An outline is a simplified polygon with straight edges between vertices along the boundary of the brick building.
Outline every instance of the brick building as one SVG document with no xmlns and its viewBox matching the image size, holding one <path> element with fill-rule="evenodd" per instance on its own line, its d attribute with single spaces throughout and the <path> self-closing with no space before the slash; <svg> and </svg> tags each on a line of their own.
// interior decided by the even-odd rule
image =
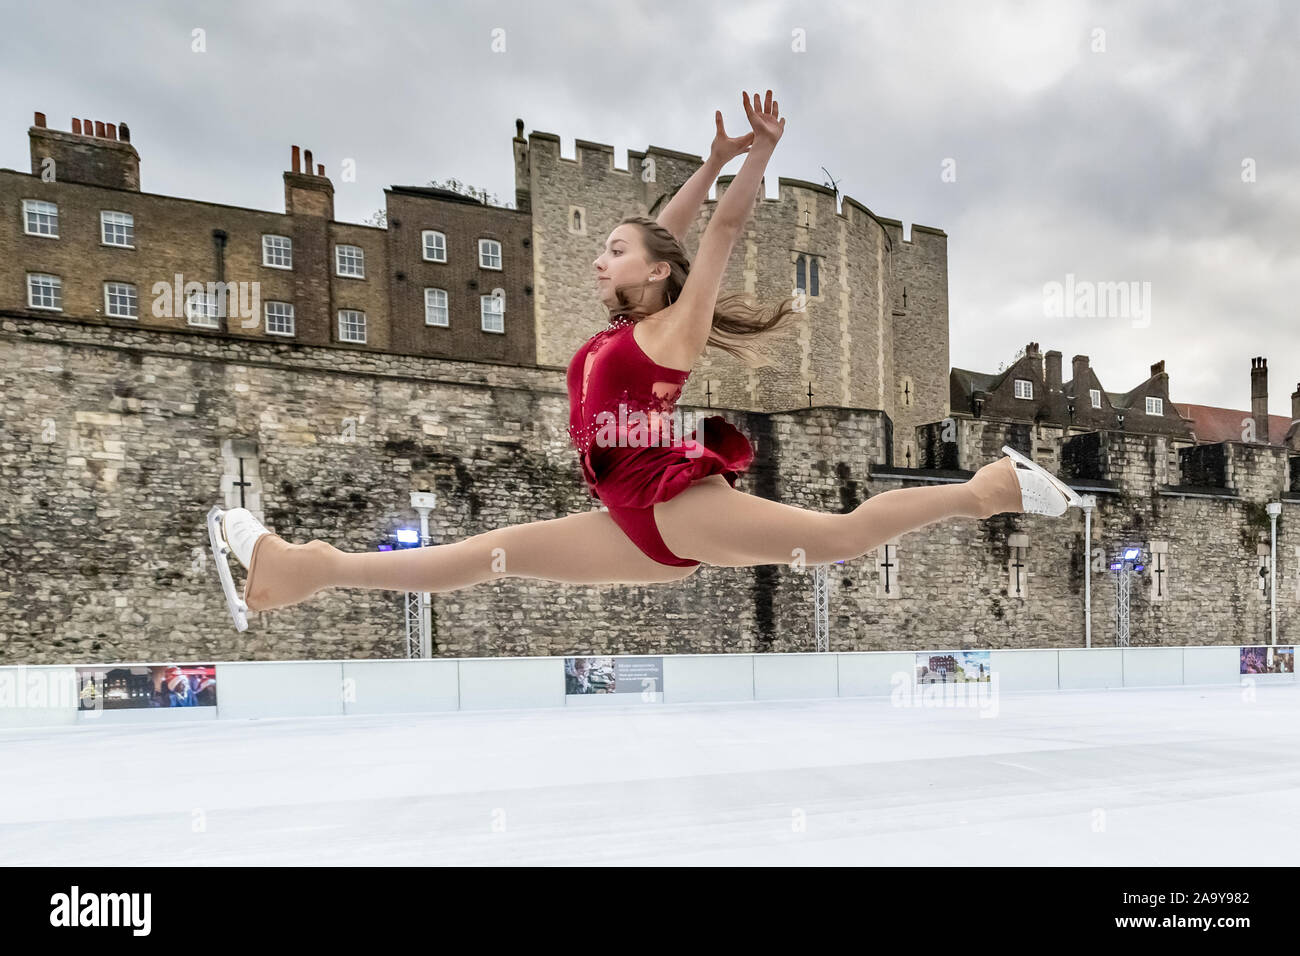
<svg viewBox="0 0 1300 956">
<path fill-rule="evenodd" d="M 334 346 L 492 362 L 532 363 L 535 353 L 530 303 L 532 266 L 528 216 L 439 189 L 394 187 L 386 191 L 388 229 L 341 222 L 334 219 L 333 185 L 311 153 L 292 146 L 290 169 L 284 172 L 284 213 L 277 213 L 141 192 L 138 155 L 126 126 L 74 119 L 71 133 L 49 129 L 40 113 L 30 130 L 31 174 L 0 169 L 0 309 L 13 314 L 63 316 L 107 325 L 177 329 L 199 335 L 248 337 L 290 344 Z"/>
</svg>

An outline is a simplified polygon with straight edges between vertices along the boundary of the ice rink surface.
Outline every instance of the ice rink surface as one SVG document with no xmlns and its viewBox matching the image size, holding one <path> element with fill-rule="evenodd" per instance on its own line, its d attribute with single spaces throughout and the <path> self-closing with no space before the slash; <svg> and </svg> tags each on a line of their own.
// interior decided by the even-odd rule
<svg viewBox="0 0 1300 956">
<path fill-rule="evenodd" d="M 997 695 L 996 709 L 893 706 L 889 698 L 459 712 L 418 715 L 239 720 L 0 731 L 0 862 L 10 865 L 412 865 L 573 864 L 1128 865 L 1294 865 L 1300 857 L 1300 688 L 1259 682 L 1253 698 L 1236 686 Z"/>
</svg>

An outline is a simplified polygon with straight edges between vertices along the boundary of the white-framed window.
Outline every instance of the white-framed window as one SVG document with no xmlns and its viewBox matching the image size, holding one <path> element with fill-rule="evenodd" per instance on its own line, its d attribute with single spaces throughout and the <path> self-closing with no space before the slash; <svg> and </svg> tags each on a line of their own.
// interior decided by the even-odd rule
<svg viewBox="0 0 1300 956">
<path fill-rule="evenodd" d="M 1147 396 L 1145 400 L 1145 412 L 1149 415 L 1163 415 L 1163 398 Z"/>
<path fill-rule="evenodd" d="M 364 250 L 359 246 L 336 244 L 336 275 L 343 277 L 364 278 Z"/>
<path fill-rule="evenodd" d="M 61 278 L 55 275 L 36 273 L 27 273 L 28 303 L 29 308 L 62 311 L 61 300 Z"/>
<path fill-rule="evenodd" d="M 1089 392 L 1092 408 L 1099 409 L 1102 407 L 1100 390 L 1096 389 L 1090 389 Z"/>
<path fill-rule="evenodd" d="M 364 311 L 344 309 L 339 311 L 339 337 L 341 341 L 360 343 L 366 343 L 366 317 Z"/>
<path fill-rule="evenodd" d="M 134 222 L 132 214 L 116 211 L 102 210 L 101 215 L 101 241 L 103 245 L 134 249 Z"/>
<path fill-rule="evenodd" d="M 290 336 L 294 335 L 294 306 L 290 303 L 278 301 L 267 301 L 264 308 L 266 332 L 270 334 Z"/>
<path fill-rule="evenodd" d="M 1016 398 L 1029 399 L 1033 399 L 1033 389 L 1031 380 L 1019 379 L 1014 379 L 1014 394 Z"/>
<path fill-rule="evenodd" d="M 426 325 L 432 326 L 449 327 L 448 293 L 444 290 L 436 288 L 426 288 L 424 292 L 425 302 L 425 319 Z"/>
<path fill-rule="evenodd" d="M 501 243 L 497 240 L 485 239 L 479 239 L 479 263 L 481 268 L 485 268 L 498 270 L 502 269 Z"/>
<path fill-rule="evenodd" d="M 432 230 L 424 230 L 422 234 L 423 244 L 423 260 L 447 263 L 446 238 L 444 233 Z"/>
<path fill-rule="evenodd" d="M 57 206 L 53 203 L 37 200 L 23 200 L 24 228 L 26 234 L 54 238 L 58 238 L 58 213 Z"/>
<path fill-rule="evenodd" d="M 204 328 L 219 328 L 219 318 L 218 295 L 199 291 L 191 291 L 187 296 L 185 306 L 187 321 L 188 325 Z"/>
<path fill-rule="evenodd" d="M 105 314 L 110 317 L 138 319 L 138 298 L 136 286 L 127 282 L 104 282 L 105 308 Z"/>
<path fill-rule="evenodd" d="M 288 270 L 292 270 L 292 240 L 288 237 L 278 235 L 264 234 L 262 238 L 263 266 Z"/>
<path fill-rule="evenodd" d="M 503 300 L 493 295 L 482 295 L 481 300 L 481 327 L 483 331 L 499 333 L 504 333 L 504 309 Z"/>
</svg>

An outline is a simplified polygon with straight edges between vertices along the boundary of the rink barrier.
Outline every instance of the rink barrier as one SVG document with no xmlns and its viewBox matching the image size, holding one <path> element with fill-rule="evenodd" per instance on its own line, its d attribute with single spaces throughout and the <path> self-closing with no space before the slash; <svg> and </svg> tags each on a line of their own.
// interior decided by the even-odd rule
<svg viewBox="0 0 1300 956">
<path fill-rule="evenodd" d="M 631 693 L 571 695 L 565 694 L 564 657 L 234 662 L 217 662 L 217 706 L 94 710 L 78 709 L 75 668 L 150 666 L 141 662 L 0 667 L 0 729 L 81 724 L 155 723 L 170 720 L 249 719 L 577 707 L 642 707 L 656 703 L 672 704 L 892 696 L 900 686 L 898 674 L 915 675 L 916 654 L 949 654 L 951 649 L 923 651 L 667 655 L 592 655 L 628 658 L 658 658 L 662 663 L 661 689 Z M 1239 645 L 1170 647 L 988 650 L 997 692 L 1037 692 L 1241 684 Z M 1260 683 L 1295 683 L 1295 673 L 1248 675 Z"/>
</svg>

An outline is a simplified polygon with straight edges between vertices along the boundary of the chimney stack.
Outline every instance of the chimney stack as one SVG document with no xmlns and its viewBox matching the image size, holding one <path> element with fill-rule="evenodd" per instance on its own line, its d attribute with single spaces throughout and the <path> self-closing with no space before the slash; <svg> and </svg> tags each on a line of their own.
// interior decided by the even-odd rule
<svg viewBox="0 0 1300 956">
<path fill-rule="evenodd" d="M 1165 364 L 1164 360 L 1161 360 L 1150 367 L 1150 378 L 1164 373 L 1165 369 Z"/>
<path fill-rule="evenodd" d="M 1051 391 L 1061 391 L 1062 385 L 1062 353 L 1058 350 L 1051 350 L 1046 353 L 1045 359 L 1046 377 L 1046 387 Z"/>
<path fill-rule="evenodd" d="M 1257 442 L 1269 444 L 1268 399 L 1266 357 L 1257 357 L 1252 359 L 1251 376 L 1251 413 L 1254 421 Z"/>
<path fill-rule="evenodd" d="M 28 132 L 32 174 L 39 177 L 50 162 L 55 162 L 60 182 L 139 191 L 139 155 L 131 145 L 125 126 L 121 127 L 122 137 L 118 136 L 119 126 L 77 117 L 71 117 L 70 131 L 50 128 L 45 114 L 38 112 Z M 93 138 L 90 143 L 84 137 Z"/>
<path fill-rule="evenodd" d="M 1300 383 L 1297 383 L 1296 391 L 1291 394 L 1291 422 L 1286 437 L 1288 448 L 1292 451 L 1300 454 Z M 1298 465 L 1293 460 L 1292 466 L 1294 478 Z"/>
<path fill-rule="evenodd" d="M 1082 401 L 1087 398 L 1087 391 L 1091 386 L 1091 378 L 1089 374 L 1089 357 L 1085 355 L 1075 355 L 1072 359 L 1072 374 L 1076 398 Z"/>
<path fill-rule="evenodd" d="M 333 185 L 325 175 L 324 164 L 314 164 L 311 150 L 301 150 L 295 144 L 292 148 L 292 169 L 284 174 L 285 190 L 285 209 L 287 214 L 320 217 L 332 221 L 334 217 L 333 194 Z"/>
</svg>

